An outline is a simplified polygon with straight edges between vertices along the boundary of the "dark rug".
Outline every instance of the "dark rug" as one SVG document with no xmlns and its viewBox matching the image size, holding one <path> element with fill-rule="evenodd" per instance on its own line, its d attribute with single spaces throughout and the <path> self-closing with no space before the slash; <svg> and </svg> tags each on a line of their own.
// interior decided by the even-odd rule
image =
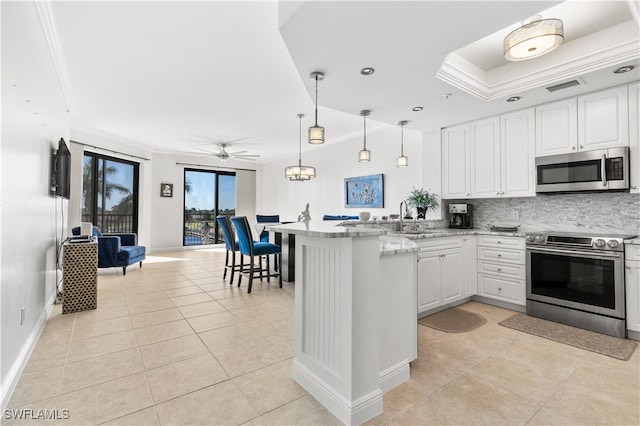
<svg viewBox="0 0 640 426">
<path fill-rule="evenodd" d="M 516 314 L 509 318 L 500 322 L 499 325 L 579 348 L 625 361 L 629 359 L 637 347 L 637 343 L 631 340 L 622 339 L 586 330 L 522 314 Z"/>
<path fill-rule="evenodd" d="M 470 331 L 475 329 L 486 323 L 487 321 L 484 317 L 478 314 L 460 309 L 455 308 L 451 308 L 418 320 L 418 323 L 435 329 L 441 331 L 451 333 L 461 333 Z"/>
</svg>

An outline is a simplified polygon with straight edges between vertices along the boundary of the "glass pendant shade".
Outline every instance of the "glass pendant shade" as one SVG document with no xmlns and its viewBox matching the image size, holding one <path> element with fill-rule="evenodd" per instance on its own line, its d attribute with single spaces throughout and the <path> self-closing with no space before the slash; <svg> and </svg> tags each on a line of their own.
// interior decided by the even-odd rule
<svg viewBox="0 0 640 426">
<path fill-rule="evenodd" d="M 360 113 L 361 116 L 363 116 L 363 149 L 359 151 L 359 155 L 358 160 L 360 162 L 370 162 L 371 158 L 371 151 L 367 150 L 366 143 L 366 117 L 371 114 L 369 110 L 362 110 Z"/>
<path fill-rule="evenodd" d="M 318 80 L 324 79 L 324 73 L 316 71 L 310 74 L 310 77 L 315 80 L 315 122 L 313 126 L 309 127 L 308 138 L 308 144 L 324 144 L 325 134 L 324 127 L 318 125 Z"/>
<path fill-rule="evenodd" d="M 523 24 L 520 28 L 516 29 L 505 37 L 503 45 L 505 59 L 512 61 L 519 61 L 531 59 L 545 54 L 551 52 L 561 45 L 564 39 L 563 32 L 563 22 L 559 19 L 538 19 Z"/>
<path fill-rule="evenodd" d="M 368 150 L 364 149 L 359 151 L 359 162 L 370 162 L 371 156 L 371 152 Z"/>
<path fill-rule="evenodd" d="M 303 166 L 301 162 L 301 144 L 302 132 L 301 121 L 305 114 L 298 114 L 299 122 L 299 150 L 298 165 L 289 166 L 285 168 L 285 178 L 287 178 L 291 181 L 306 181 L 316 177 L 316 171 L 315 167 L 309 166 Z"/>
<path fill-rule="evenodd" d="M 401 127 L 401 155 L 398 157 L 397 162 L 397 167 L 407 167 L 408 165 L 408 159 L 409 158 L 404 155 L 403 140 L 403 129 L 405 124 L 406 126 L 407 122 L 408 121 L 400 121 L 399 123 Z"/>
</svg>

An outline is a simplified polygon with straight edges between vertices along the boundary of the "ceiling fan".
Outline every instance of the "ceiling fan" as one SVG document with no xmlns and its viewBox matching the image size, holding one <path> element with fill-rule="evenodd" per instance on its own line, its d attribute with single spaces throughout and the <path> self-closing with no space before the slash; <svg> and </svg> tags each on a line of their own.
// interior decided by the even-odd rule
<svg viewBox="0 0 640 426">
<path fill-rule="evenodd" d="M 207 154 L 212 155 L 219 158 L 220 160 L 225 161 L 231 159 L 248 160 L 253 161 L 261 156 L 257 154 L 248 154 L 247 150 L 236 151 L 234 152 L 227 151 L 228 147 L 233 146 L 229 143 L 218 143 L 213 145 L 209 144 L 205 146 L 195 146 L 194 148 Z M 217 152 L 212 150 L 213 147 L 217 147 Z"/>
</svg>

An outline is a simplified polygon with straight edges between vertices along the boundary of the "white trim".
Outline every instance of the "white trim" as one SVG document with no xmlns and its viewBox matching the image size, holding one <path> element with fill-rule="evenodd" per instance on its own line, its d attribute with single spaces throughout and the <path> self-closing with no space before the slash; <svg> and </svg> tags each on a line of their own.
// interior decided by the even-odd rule
<svg viewBox="0 0 640 426">
<path fill-rule="evenodd" d="M 8 372 L 1 385 L 1 408 L 4 410 L 9 402 L 23 371 L 37 343 L 40 336 L 46 325 L 47 320 L 53 309 L 54 302 L 57 294 L 54 291 L 46 304 L 47 308 L 43 309 L 41 314 L 32 331 L 29 337 L 26 341 Z"/>
<path fill-rule="evenodd" d="M 64 57 L 61 44 L 58 35 L 55 16 L 51 6 L 52 0 L 38 0 L 34 1 L 43 31 L 56 73 L 66 107 L 68 113 L 74 108 L 70 82 Z"/>
<path fill-rule="evenodd" d="M 399 363 L 381 372 L 380 373 L 380 384 L 381 390 L 385 393 L 399 385 L 410 379 L 410 365 L 408 360 L 404 360 Z"/>
</svg>

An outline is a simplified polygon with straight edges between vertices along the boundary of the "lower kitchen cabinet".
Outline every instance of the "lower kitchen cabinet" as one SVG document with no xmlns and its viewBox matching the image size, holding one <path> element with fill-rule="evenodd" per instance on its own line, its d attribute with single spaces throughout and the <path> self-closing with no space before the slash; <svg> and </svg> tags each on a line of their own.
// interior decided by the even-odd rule
<svg viewBox="0 0 640 426">
<path fill-rule="evenodd" d="M 626 297 L 626 313 L 627 329 L 636 332 L 640 332 L 640 245 L 633 245 L 629 244 L 625 246 L 625 275 Z"/>
<path fill-rule="evenodd" d="M 525 285 L 526 275 L 524 241 L 522 237 L 478 236 L 478 257 L 477 261 L 478 269 L 478 295 L 519 305 L 526 305 L 526 292 Z"/>
<path fill-rule="evenodd" d="M 418 314 L 425 312 L 437 307 L 469 297 L 476 293 L 475 260 L 475 236 L 463 236 L 465 237 L 442 238 L 435 238 L 422 242 L 418 242 L 419 247 L 418 262 Z"/>
</svg>

